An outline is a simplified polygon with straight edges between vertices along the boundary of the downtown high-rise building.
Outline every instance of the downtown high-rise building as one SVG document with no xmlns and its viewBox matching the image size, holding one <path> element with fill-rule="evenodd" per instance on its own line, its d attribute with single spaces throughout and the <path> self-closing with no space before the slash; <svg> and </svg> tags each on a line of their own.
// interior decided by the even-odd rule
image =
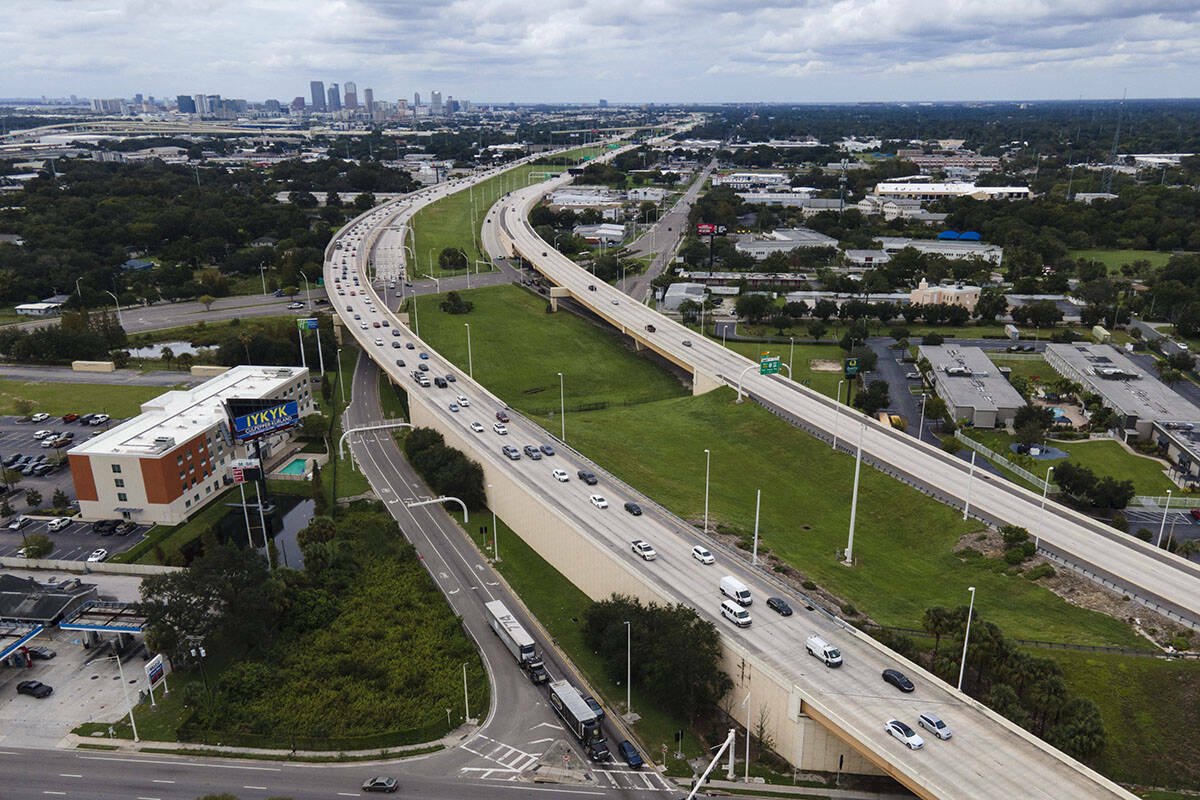
<svg viewBox="0 0 1200 800">
<path fill-rule="evenodd" d="M 421 106 L 421 101 L 419 92 L 414 92 L 413 101 L 413 105 L 414 111 Z"/>
<path fill-rule="evenodd" d="M 315 112 L 322 112 L 326 111 L 326 100 L 324 84 L 322 81 L 310 81 L 310 87 L 312 102 L 312 110 Z"/>
<path fill-rule="evenodd" d="M 440 116 L 443 110 L 442 105 L 442 99 L 441 92 L 437 90 L 431 91 L 430 104 L 430 114 L 434 116 Z"/>
<path fill-rule="evenodd" d="M 398 100 L 398 116 L 405 119 L 408 115 L 408 101 L 402 98 Z"/>
<path fill-rule="evenodd" d="M 177 109 L 179 113 L 194 114 L 198 112 L 195 104 L 195 100 L 191 96 L 183 95 L 179 95 L 176 100 L 177 104 Z"/>
<path fill-rule="evenodd" d="M 331 112 L 341 111 L 342 105 L 339 89 L 339 84 L 335 83 L 331 83 L 326 93 L 327 99 L 327 110 Z"/>
<path fill-rule="evenodd" d="M 368 113 L 373 113 L 375 109 L 374 106 L 374 102 L 373 89 L 368 87 L 364 91 L 364 102 L 365 108 Z"/>
<path fill-rule="evenodd" d="M 344 85 L 344 107 L 348 110 L 354 110 L 358 108 L 357 90 L 356 83 L 352 81 L 347 81 Z"/>
</svg>

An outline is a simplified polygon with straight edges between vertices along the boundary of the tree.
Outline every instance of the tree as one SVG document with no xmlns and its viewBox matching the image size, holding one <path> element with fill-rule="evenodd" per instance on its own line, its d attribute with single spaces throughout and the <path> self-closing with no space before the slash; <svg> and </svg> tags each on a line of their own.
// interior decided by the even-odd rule
<svg viewBox="0 0 1200 800">
<path fill-rule="evenodd" d="M 1098 707 L 1091 699 L 1080 697 L 1075 697 L 1065 703 L 1058 715 L 1058 722 L 1047 733 L 1046 738 L 1049 742 L 1075 758 L 1088 759 L 1097 756 L 1104 749 L 1107 739 L 1102 719 Z"/>
<path fill-rule="evenodd" d="M 690 300 L 683 300 L 679 305 L 678 310 L 684 323 L 694 323 L 699 316 L 701 309 L 701 305 L 695 301 Z"/>
<path fill-rule="evenodd" d="M 922 629 L 934 636 L 934 657 L 937 655 L 941 637 L 954 631 L 956 625 L 948 608 L 938 606 L 926 609 L 922 621 Z"/>
<path fill-rule="evenodd" d="M 45 534 L 39 533 L 34 533 L 25 537 L 24 542 L 26 557 L 31 558 L 42 558 L 50 554 L 53 550 L 53 543 Z"/>
<path fill-rule="evenodd" d="M 174 359 L 175 355 L 172 348 L 168 346 L 163 346 L 160 350 L 160 358 L 165 362 L 168 369 L 170 369 L 171 363 Z"/>
<path fill-rule="evenodd" d="M 882 380 L 875 380 L 870 382 L 867 390 L 858 392 L 853 401 L 853 405 L 868 415 L 873 416 L 881 410 L 887 407 L 890 403 L 889 386 L 887 382 Z"/>
<path fill-rule="evenodd" d="M 468 314 L 473 309 L 474 305 L 472 302 L 464 300 L 457 291 L 450 291 L 444 300 L 439 304 L 439 308 L 444 312 L 454 315 Z"/>
<path fill-rule="evenodd" d="M 1182 380 L 1183 376 L 1180 370 L 1173 368 L 1167 362 L 1161 361 L 1156 363 L 1156 367 L 1159 378 L 1162 382 L 1170 386 L 1175 384 Z"/>
<path fill-rule="evenodd" d="M 34 509 L 39 508 L 43 500 L 41 493 L 35 489 L 31 488 L 26 490 L 25 495 L 26 502 L 30 509 Z"/>
<path fill-rule="evenodd" d="M 294 284 L 283 286 L 282 293 L 293 300 L 299 292 L 299 287 Z"/>
<path fill-rule="evenodd" d="M 3 479 L 4 485 L 11 489 L 15 488 L 21 481 L 24 474 L 18 469 L 8 468 L 3 470 Z"/>
<path fill-rule="evenodd" d="M 836 302 L 828 299 L 821 299 L 816 302 L 811 315 L 822 322 L 827 322 L 830 318 L 838 313 L 838 307 Z"/>
<path fill-rule="evenodd" d="M 736 300 L 735 309 L 737 315 L 753 324 L 757 323 L 764 319 L 771 311 L 773 304 L 769 296 L 760 292 L 742 293 Z"/>
<path fill-rule="evenodd" d="M 355 209 L 360 212 L 364 212 L 375 206 L 376 202 L 374 194 L 370 192 L 361 192 L 355 199 L 353 205 Z"/>
<path fill-rule="evenodd" d="M 210 311 L 213 303 L 215 302 L 216 298 L 208 294 L 204 294 L 197 297 L 197 302 L 201 303 L 205 308 L 206 311 Z"/>
<path fill-rule="evenodd" d="M 1042 440 L 1054 421 L 1054 414 L 1050 408 L 1027 403 L 1026 405 L 1018 409 L 1014 418 L 1014 428 L 1018 441 L 1025 444 L 1033 444 Z"/>
<path fill-rule="evenodd" d="M 191 353 L 185 352 L 178 355 L 176 359 L 177 366 L 184 371 L 189 371 L 193 365 L 196 357 Z"/>
<path fill-rule="evenodd" d="M 0 517 L 9 517 L 15 513 L 8 501 L 9 499 L 5 498 L 0 501 Z"/>
<path fill-rule="evenodd" d="M 60 512 L 69 508 L 71 501 L 65 492 L 61 488 L 56 489 L 52 497 L 52 507 L 56 512 Z"/>
<path fill-rule="evenodd" d="M 981 322 L 992 322 L 1007 311 L 1007 300 L 1002 290 L 996 287 L 989 287 L 982 290 L 980 297 L 975 306 L 974 313 Z"/>
<path fill-rule="evenodd" d="M 812 338 L 817 341 L 820 341 L 827 331 L 828 327 L 825 323 L 819 320 L 813 320 L 808 324 L 807 329 Z"/>
<path fill-rule="evenodd" d="M 447 271 L 462 270 L 468 267 L 468 260 L 464 251 L 458 248 L 448 247 L 442 250 L 438 257 L 438 265 L 440 269 Z"/>
<path fill-rule="evenodd" d="M 790 328 L 792 321 L 792 317 L 783 312 L 773 314 L 770 318 L 770 323 L 772 327 L 776 328 L 778 335 L 783 336 L 786 329 Z"/>
</svg>

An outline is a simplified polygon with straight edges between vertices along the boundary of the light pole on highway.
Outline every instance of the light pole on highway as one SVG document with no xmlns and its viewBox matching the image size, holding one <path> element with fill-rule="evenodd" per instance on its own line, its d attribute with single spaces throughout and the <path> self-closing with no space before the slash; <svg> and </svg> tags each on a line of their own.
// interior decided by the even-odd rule
<svg viewBox="0 0 1200 800">
<path fill-rule="evenodd" d="M 1046 479 L 1045 477 L 1039 516 L 1038 529 L 1035 535 L 1035 553 L 1040 543 L 1040 537 L 1044 524 L 1045 507 L 1050 478 L 1055 466 L 1050 466 L 1047 470 Z"/>
<path fill-rule="evenodd" d="M 626 628 L 627 636 L 627 693 L 626 714 L 627 718 L 632 711 L 631 706 L 631 632 L 630 621 L 626 620 L 624 624 Z"/>
<path fill-rule="evenodd" d="M 972 585 L 969 589 L 971 597 L 964 636 L 964 643 L 957 686 L 957 690 L 961 691 L 965 668 L 965 660 L 967 652 L 968 642 L 973 610 L 973 603 L 975 598 L 976 588 Z"/>
<path fill-rule="evenodd" d="M 968 485 L 964 505 L 963 518 L 964 522 L 968 519 L 971 499 L 971 494 L 973 483 L 976 457 L 977 453 L 973 449 L 971 456 L 971 461 Z"/>
<path fill-rule="evenodd" d="M 705 485 L 704 520 L 704 533 L 708 535 L 709 496 L 709 486 L 711 451 L 707 447 L 704 451 L 706 455 Z"/>
<path fill-rule="evenodd" d="M 794 345 L 794 337 L 789 337 L 789 377 L 791 377 L 793 373 Z"/>
<path fill-rule="evenodd" d="M 919 441 L 923 439 L 923 425 L 925 413 L 925 408 L 928 395 L 926 392 L 922 392 L 922 399 L 920 419 L 917 437 Z"/>
<path fill-rule="evenodd" d="M 265 282 L 265 262 L 260 262 L 260 278 L 262 282 L 262 287 L 264 296 L 268 295 Z"/>
<path fill-rule="evenodd" d="M 853 550 L 856 516 L 857 501 L 861 466 L 862 440 L 866 427 L 865 423 L 860 423 L 860 434 L 857 448 L 852 495 L 848 543 L 843 563 L 848 566 L 853 566 Z"/>
<path fill-rule="evenodd" d="M 495 511 L 494 508 L 494 495 L 492 495 L 492 484 L 486 484 L 489 496 L 488 503 L 491 507 L 492 517 L 493 553 L 493 557 L 496 562 L 500 561 L 498 553 L 498 531 Z"/>
<path fill-rule="evenodd" d="M 755 521 L 752 556 L 752 566 L 757 566 L 757 552 L 759 533 L 759 523 L 761 503 L 761 488 L 756 492 L 756 504 Z"/>
<path fill-rule="evenodd" d="M 113 299 L 116 305 L 116 309 L 118 318 L 119 325 L 123 328 L 123 323 L 121 315 L 121 309 L 119 301 L 116 295 L 110 291 L 105 292 L 110 295 Z"/>
<path fill-rule="evenodd" d="M 745 760 L 745 780 L 747 783 L 749 778 L 750 748 L 751 729 L 750 725 L 752 704 L 750 703 L 751 695 L 749 691 L 742 704 L 747 710 L 746 733 Z"/>
<path fill-rule="evenodd" d="M 306 290 L 306 306 L 310 308 L 312 307 L 311 291 L 308 278 L 302 269 L 297 272 L 301 275 L 305 282 Z"/>
<path fill-rule="evenodd" d="M 560 412 L 561 434 L 561 440 L 565 445 L 565 386 L 563 373 L 559 372 L 557 374 L 560 380 Z"/>
<path fill-rule="evenodd" d="M 1168 515 L 1172 492 L 1169 488 L 1167 491 L 1167 499 L 1160 525 L 1160 529 L 1155 544 L 1156 549 L 1161 546 L 1165 525 L 1166 519 Z"/>
<path fill-rule="evenodd" d="M 345 394 L 345 390 L 342 369 L 340 360 L 341 348 L 338 348 L 336 352 L 337 356 L 338 373 L 338 377 L 337 379 L 340 387 L 342 403 L 346 403 Z"/>
<path fill-rule="evenodd" d="M 467 345 L 468 355 L 469 375 L 473 380 L 473 363 L 471 349 L 470 327 L 469 323 L 463 323 L 466 329 Z"/>
<path fill-rule="evenodd" d="M 838 431 L 841 413 L 840 406 L 841 388 L 845 381 L 844 379 L 839 381 L 835 397 L 835 422 L 832 449 L 836 450 L 837 446 Z"/>
</svg>

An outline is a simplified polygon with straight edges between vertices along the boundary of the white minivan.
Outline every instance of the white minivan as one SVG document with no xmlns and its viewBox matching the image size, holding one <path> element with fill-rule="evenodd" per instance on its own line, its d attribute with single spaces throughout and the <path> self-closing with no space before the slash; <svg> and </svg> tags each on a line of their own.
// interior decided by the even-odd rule
<svg viewBox="0 0 1200 800">
<path fill-rule="evenodd" d="M 740 627 L 747 627 L 751 625 L 752 620 L 750 614 L 741 606 L 730 600 L 723 600 L 721 608 L 721 615 Z"/>
<path fill-rule="evenodd" d="M 748 606 L 752 604 L 752 599 L 750 591 L 745 585 L 735 578 L 731 576 L 723 576 L 720 581 L 720 591 L 724 595 L 742 606 Z"/>
</svg>

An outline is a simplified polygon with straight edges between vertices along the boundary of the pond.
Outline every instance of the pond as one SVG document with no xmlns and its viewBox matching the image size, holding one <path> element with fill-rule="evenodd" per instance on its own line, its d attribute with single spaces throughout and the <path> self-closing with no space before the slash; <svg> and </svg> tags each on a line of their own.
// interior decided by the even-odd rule
<svg viewBox="0 0 1200 800">
<path fill-rule="evenodd" d="M 188 342 L 178 341 L 158 342 L 144 347 L 127 348 L 132 358 L 150 358 L 157 359 L 161 357 L 162 347 L 169 347 L 175 356 L 185 353 L 196 355 L 204 348 L 197 347 Z"/>
<path fill-rule="evenodd" d="M 295 569 L 303 569 L 303 558 L 297 542 L 297 535 L 300 530 L 307 526 L 314 516 L 314 500 L 304 498 L 283 514 L 279 526 L 274 526 L 275 530 L 274 540 L 280 553 L 283 565 Z"/>
</svg>

